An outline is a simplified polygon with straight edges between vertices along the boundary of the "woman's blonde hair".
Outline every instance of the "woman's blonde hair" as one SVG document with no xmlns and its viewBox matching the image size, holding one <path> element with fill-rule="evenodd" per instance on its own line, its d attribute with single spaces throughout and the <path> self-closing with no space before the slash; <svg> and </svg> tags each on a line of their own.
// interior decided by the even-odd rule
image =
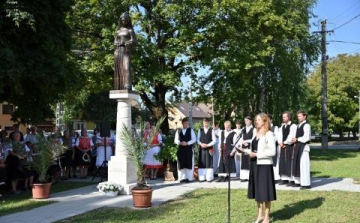
<svg viewBox="0 0 360 223">
<path fill-rule="evenodd" d="M 269 131 L 271 127 L 270 120 L 267 114 L 263 113 L 260 113 L 256 115 L 256 119 L 259 116 L 261 118 L 264 123 L 264 130 L 263 134 L 267 134 L 265 133 Z M 257 129 L 257 131 L 260 132 L 259 130 L 261 129 Z M 257 126 L 255 127 L 257 128 Z"/>
</svg>

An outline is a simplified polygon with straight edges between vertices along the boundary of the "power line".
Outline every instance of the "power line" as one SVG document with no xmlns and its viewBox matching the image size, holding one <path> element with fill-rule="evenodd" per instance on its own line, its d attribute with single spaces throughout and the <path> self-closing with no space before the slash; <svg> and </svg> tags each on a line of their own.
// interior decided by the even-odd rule
<svg viewBox="0 0 360 223">
<path fill-rule="evenodd" d="M 338 53 L 339 55 L 341 50 L 341 48 L 339 51 L 338 46 L 338 44 L 336 43 L 334 44 L 336 49 L 337 49 Z M 332 40 L 337 41 L 337 39 L 335 35 L 335 32 L 331 33 L 333 34 L 333 38 L 335 38 Z M 330 34 L 330 36 L 331 36 L 331 35 Z M 331 40 L 330 39 L 330 41 L 331 41 Z M 339 47 L 340 49 L 340 46 Z"/>
<path fill-rule="evenodd" d="M 359 52 L 360 50 L 360 49 L 359 49 L 345 53 L 347 54 L 356 53 L 354 52 Z"/>
<path fill-rule="evenodd" d="M 342 41 L 334 40 L 330 40 L 326 42 L 330 42 L 343 43 L 356 44 L 360 44 L 360 42 L 352 42 Z"/>
<path fill-rule="evenodd" d="M 334 28 L 332 31 L 333 31 L 342 27 L 354 20 L 360 16 L 360 14 L 357 15 L 353 18 L 339 26 Z"/>
<path fill-rule="evenodd" d="M 344 13 L 351 9 L 356 5 L 359 3 L 360 3 L 360 1 L 358 1 L 353 4 L 348 8 L 341 13 L 339 15 L 332 19 L 334 21 L 339 18 L 343 16 L 341 15 L 344 15 Z M 349 14 L 348 12 L 347 14 Z"/>
</svg>

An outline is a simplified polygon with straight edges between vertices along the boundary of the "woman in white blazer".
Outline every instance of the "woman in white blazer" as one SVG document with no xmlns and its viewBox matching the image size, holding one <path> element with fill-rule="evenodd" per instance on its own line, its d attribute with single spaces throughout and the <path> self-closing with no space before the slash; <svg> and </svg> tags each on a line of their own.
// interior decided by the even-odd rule
<svg viewBox="0 0 360 223">
<path fill-rule="evenodd" d="M 268 115 L 261 113 L 255 116 L 255 122 L 257 130 L 257 134 L 253 138 L 251 145 L 251 149 L 246 149 L 242 151 L 246 153 L 250 156 L 251 160 L 249 181 L 248 188 L 248 198 L 256 200 L 258 208 L 258 216 L 256 221 L 257 223 L 261 222 L 266 223 L 270 222 L 270 213 L 271 201 L 276 200 L 276 192 L 273 168 L 273 161 L 272 157 L 276 155 L 276 149 L 274 135 L 270 129 L 270 121 Z"/>
</svg>

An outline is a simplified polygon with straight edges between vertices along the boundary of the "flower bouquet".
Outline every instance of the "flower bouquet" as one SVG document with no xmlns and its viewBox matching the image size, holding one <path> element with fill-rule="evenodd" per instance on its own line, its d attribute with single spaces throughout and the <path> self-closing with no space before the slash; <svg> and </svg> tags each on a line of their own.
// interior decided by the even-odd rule
<svg viewBox="0 0 360 223">
<path fill-rule="evenodd" d="M 100 191 L 98 192 L 103 192 L 105 195 L 110 196 L 117 196 L 119 192 L 120 191 L 124 188 L 120 185 L 112 182 L 106 181 L 107 182 L 102 182 L 98 184 L 97 189 Z"/>
</svg>

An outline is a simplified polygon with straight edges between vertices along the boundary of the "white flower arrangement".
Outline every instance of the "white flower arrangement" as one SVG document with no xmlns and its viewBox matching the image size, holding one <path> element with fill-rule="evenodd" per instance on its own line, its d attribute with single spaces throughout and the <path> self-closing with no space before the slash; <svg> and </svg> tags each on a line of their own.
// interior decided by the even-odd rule
<svg viewBox="0 0 360 223">
<path fill-rule="evenodd" d="M 110 192 L 108 191 L 114 192 L 118 192 L 122 190 L 124 188 L 120 185 L 112 182 L 106 181 L 107 182 L 102 182 L 98 184 L 97 189 L 99 189 L 100 192 Z"/>
</svg>

